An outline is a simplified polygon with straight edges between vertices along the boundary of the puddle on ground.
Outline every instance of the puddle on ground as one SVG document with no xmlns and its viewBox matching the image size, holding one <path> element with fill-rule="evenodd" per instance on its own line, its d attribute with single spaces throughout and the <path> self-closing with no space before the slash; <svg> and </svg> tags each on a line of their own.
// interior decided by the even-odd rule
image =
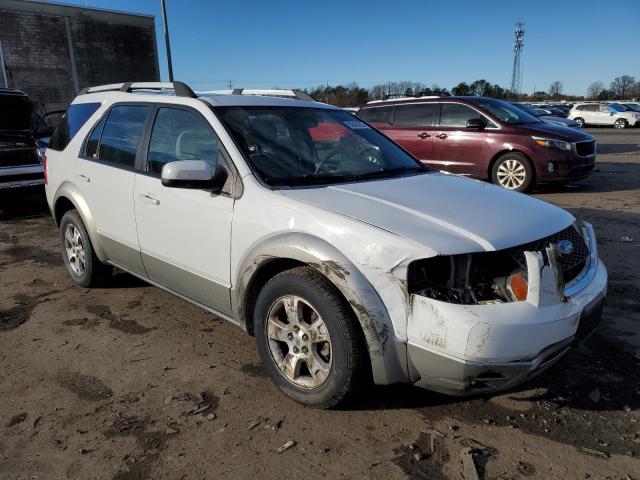
<svg viewBox="0 0 640 480">
<path fill-rule="evenodd" d="M 100 318 L 109 321 L 109 328 L 113 328 L 128 334 L 133 334 L 135 335 L 144 334 L 156 329 L 154 328 L 145 327 L 134 320 L 132 320 L 120 317 L 112 313 L 110 307 L 103 305 L 97 305 L 93 306 L 88 306 L 87 310 Z"/>
</svg>

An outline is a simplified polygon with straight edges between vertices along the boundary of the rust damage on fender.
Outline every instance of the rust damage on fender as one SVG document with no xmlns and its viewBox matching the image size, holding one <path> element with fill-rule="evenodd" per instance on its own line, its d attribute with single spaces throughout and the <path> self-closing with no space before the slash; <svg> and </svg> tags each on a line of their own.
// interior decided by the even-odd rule
<svg viewBox="0 0 640 480">
<path fill-rule="evenodd" d="M 352 293 L 352 289 L 349 285 L 350 273 L 343 265 L 333 260 L 324 260 L 318 263 L 310 264 L 313 266 L 335 283 L 336 280 L 347 288 L 341 290 L 357 317 L 366 337 L 376 340 L 367 342 L 370 355 L 383 355 L 385 345 L 388 339 L 388 325 L 383 321 L 377 320 L 384 318 L 384 312 L 372 312 L 364 306 L 361 300 Z"/>
<path fill-rule="evenodd" d="M 324 260 L 319 263 L 314 265 L 318 270 L 326 276 L 334 275 L 345 282 L 350 273 L 344 266 L 333 260 Z"/>
</svg>

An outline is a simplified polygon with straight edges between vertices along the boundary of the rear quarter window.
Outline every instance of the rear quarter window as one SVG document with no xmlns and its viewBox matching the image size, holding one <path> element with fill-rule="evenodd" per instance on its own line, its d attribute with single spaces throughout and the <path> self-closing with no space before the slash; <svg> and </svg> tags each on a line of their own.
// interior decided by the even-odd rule
<svg viewBox="0 0 640 480">
<path fill-rule="evenodd" d="M 102 105 L 99 103 L 84 103 L 80 104 L 75 104 L 71 105 L 58 124 L 51 137 L 48 148 L 59 151 L 63 151 L 80 129 L 97 110 Z"/>
</svg>

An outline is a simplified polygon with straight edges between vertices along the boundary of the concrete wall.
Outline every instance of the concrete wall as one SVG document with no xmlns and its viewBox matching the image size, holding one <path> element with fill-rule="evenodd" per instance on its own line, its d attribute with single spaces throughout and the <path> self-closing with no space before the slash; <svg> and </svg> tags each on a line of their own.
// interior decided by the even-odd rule
<svg viewBox="0 0 640 480">
<path fill-rule="evenodd" d="M 9 87 L 19 89 L 27 93 L 38 106 L 38 111 L 64 109 L 80 89 L 89 86 L 130 81 L 160 81 L 155 31 L 155 20 L 153 16 L 130 14 L 88 8 L 21 0 L 0 0 L 0 37 Z M 4 86 L 2 73 L 0 65 L 0 86 Z"/>
</svg>

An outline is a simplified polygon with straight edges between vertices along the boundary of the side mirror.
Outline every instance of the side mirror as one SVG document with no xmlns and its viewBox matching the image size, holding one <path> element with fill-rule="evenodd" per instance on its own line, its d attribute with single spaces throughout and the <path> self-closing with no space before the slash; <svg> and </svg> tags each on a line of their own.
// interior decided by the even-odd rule
<svg viewBox="0 0 640 480">
<path fill-rule="evenodd" d="M 54 129 L 54 127 L 45 126 L 38 129 L 34 132 L 34 138 L 39 139 L 46 137 L 50 137 L 53 133 Z"/>
<path fill-rule="evenodd" d="M 161 174 L 161 182 L 164 187 L 178 188 L 201 189 L 210 190 L 214 192 L 219 192 L 222 188 L 228 177 L 228 173 L 225 167 L 219 164 L 214 168 L 208 163 L 202 160 L 184 160 L 167 163 L 163 166 Z"/>
<path fill-rule="evenodd" d="M 481 118 L 472 118 L 467 121 L 466 126 L 467 129 L 480 130 L 484 130 L 487 126 L 487 124 L 485 120 Z"/>
</svg>

